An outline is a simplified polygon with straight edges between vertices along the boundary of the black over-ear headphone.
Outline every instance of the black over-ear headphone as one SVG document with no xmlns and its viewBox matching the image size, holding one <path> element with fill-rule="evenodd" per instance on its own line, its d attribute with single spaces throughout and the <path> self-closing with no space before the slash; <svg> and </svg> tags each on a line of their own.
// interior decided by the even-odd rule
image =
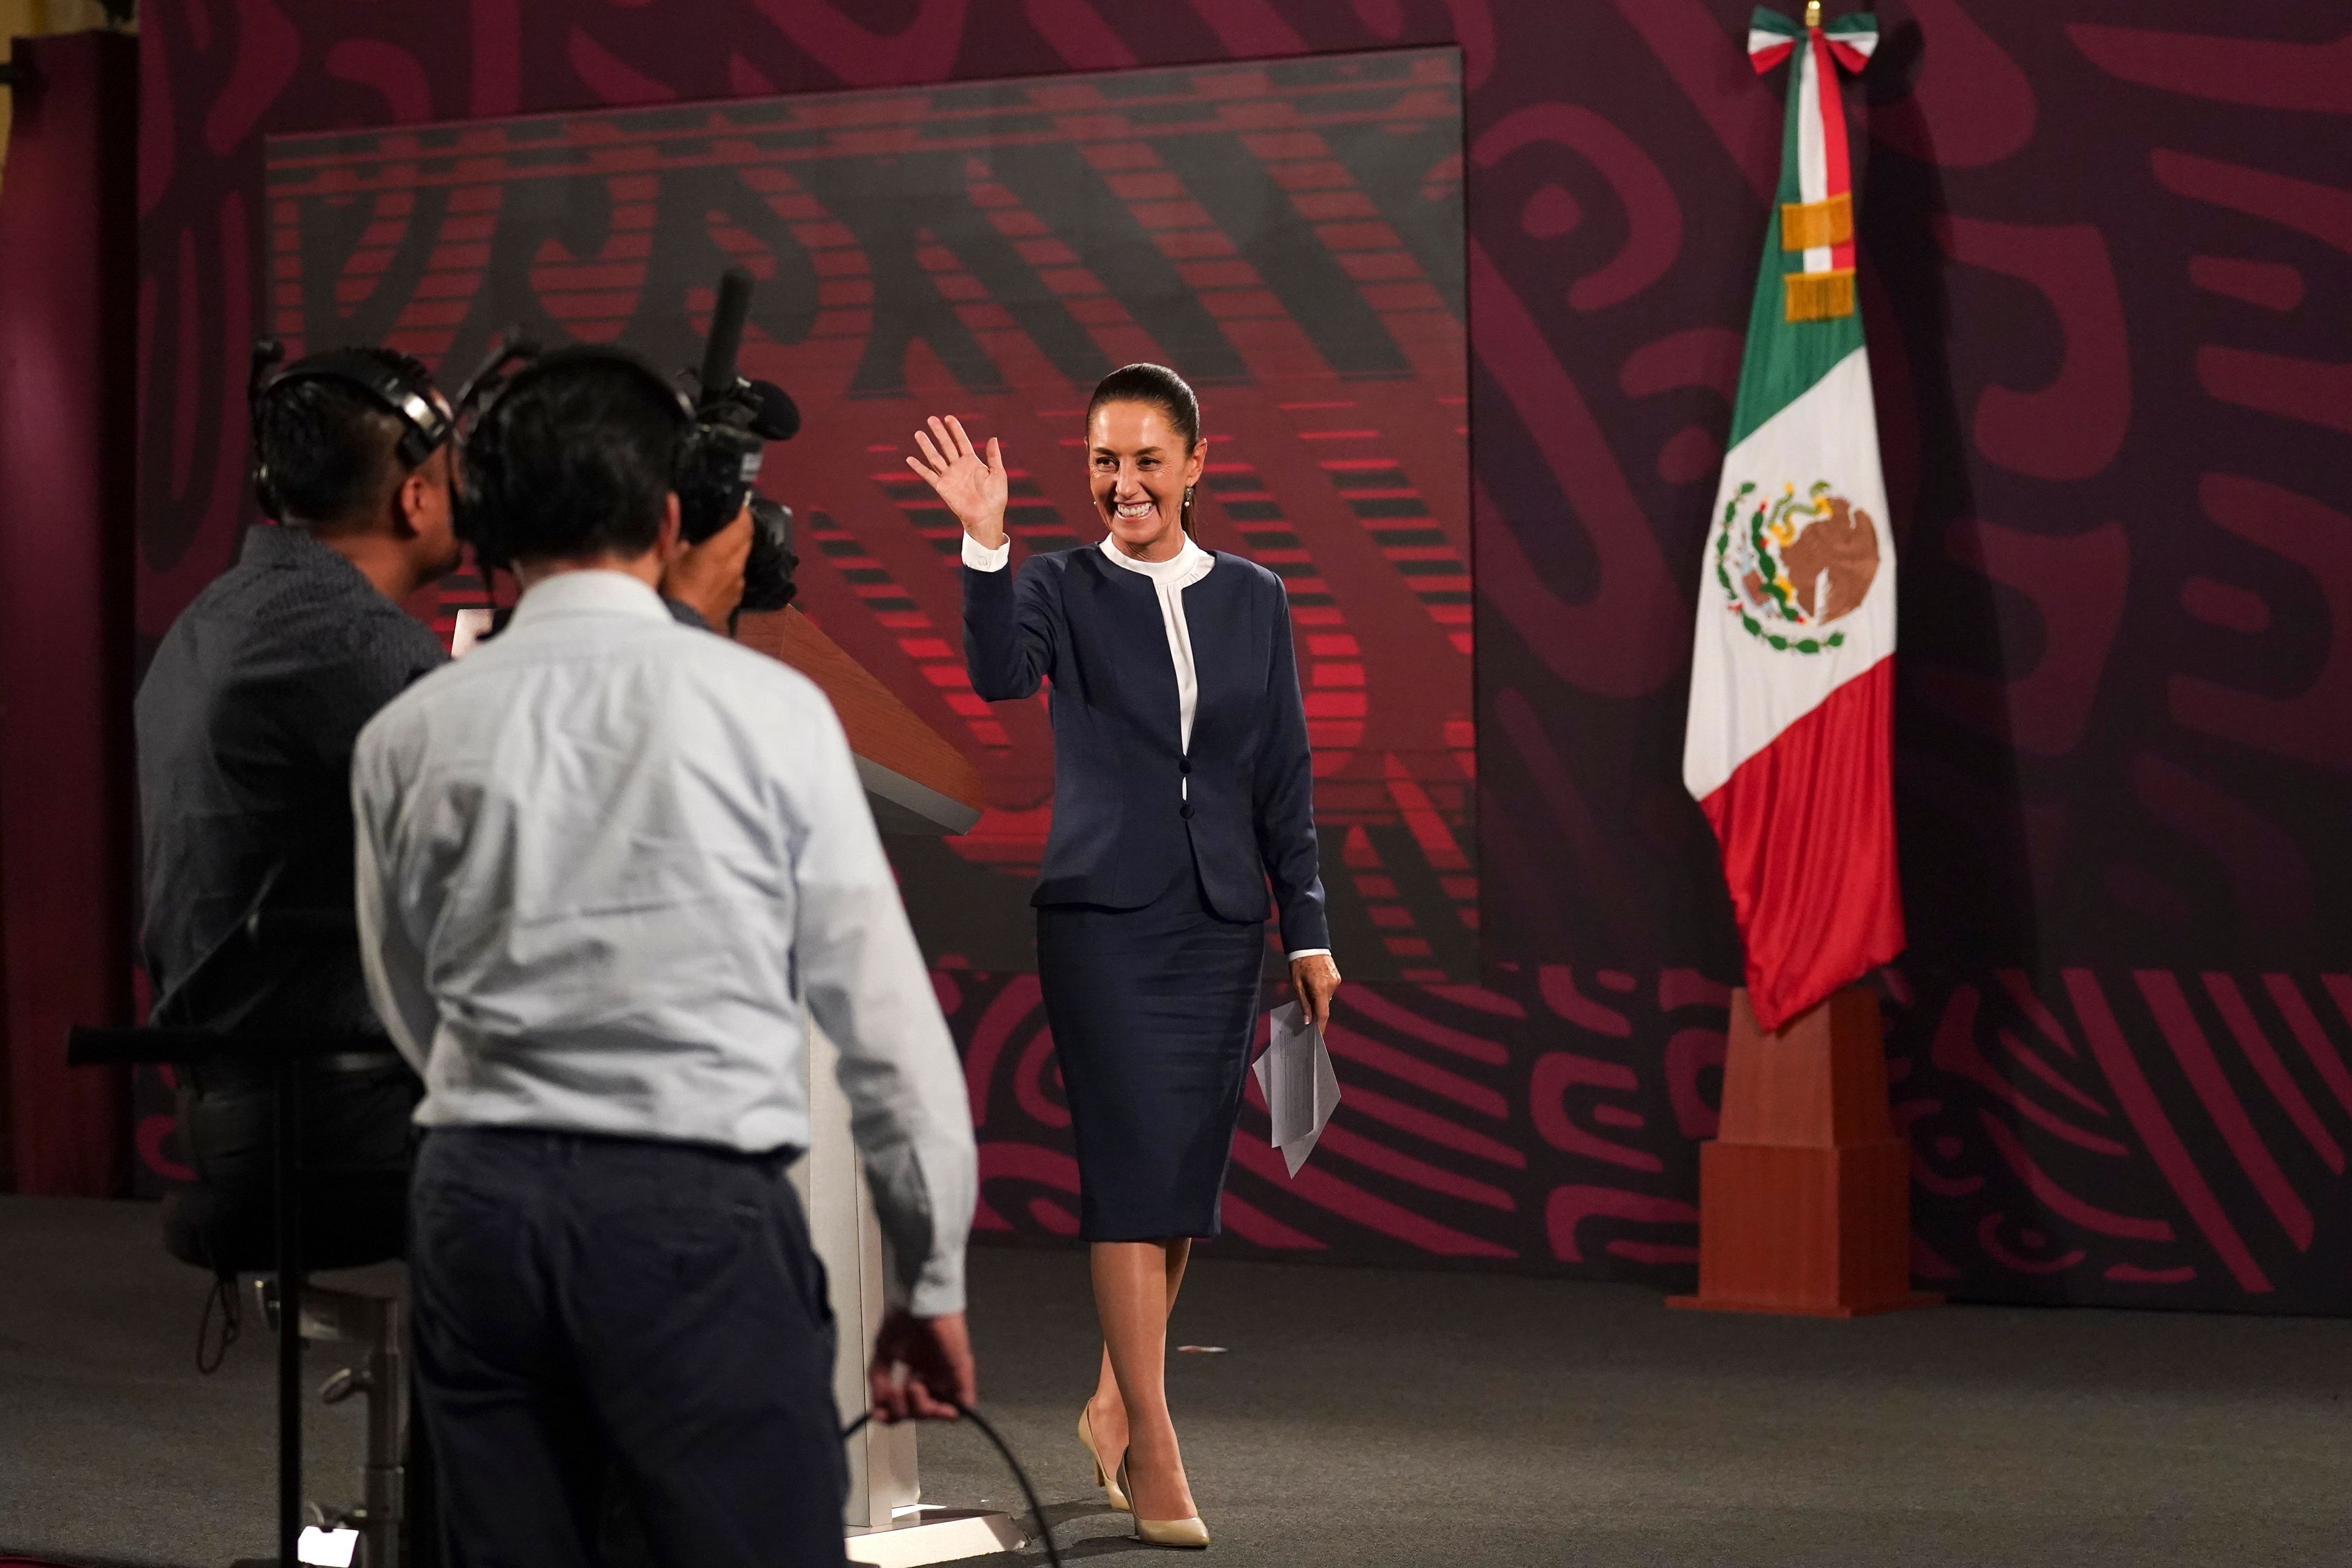
<svg viewBox="0 0 2352 1568">
<path fill-rule="evenodd" d="M 267 337 L 255 342 L 248 375 L 248 404 L 254 456 L 251 479 L 259 510 L 275 521 L 282 517 L 282 504 L 260 448 L 260 409 L 269 395 L 293 382 L 325 379 L 358 391 L 403 423 L 395 452 L 404 468 L 412 472 L 451 438 L 456 421 L 433 396 L 430 384 L 418 384 L 410 375 L 368 353 L 345 348 L 310 355 L 279 369 L 285 352 L 279 341 Z"/>
<path fill-rule="evenodd" d="M 457 531 L 487 566 L 510 566 L 498 493 L 509 436 L 505 413 L 515 392 L 552 370 L 586 364 L 606 365 L 624 371 L 646 387 L 661 405 L 675 412 L 678 440 L 669 481 L 680 500 L 681 535 L 689 542 L 699 542 L 733 521 L 751 497 L 760 471 L 764 443 L 742 429 L 699 420 L 685 393 L 633 353 L 604 345 L 575 345 L 542 354 L 523 344 L 495 351 L 490 361 L 468 381 L 458 400 L 459 417 L 468 422 L 460 452 L 463 468 L 455 518 Z M 516 359 L 527 360 L 522 368 L 502 377 L 503 366 Z"/>
</svg>

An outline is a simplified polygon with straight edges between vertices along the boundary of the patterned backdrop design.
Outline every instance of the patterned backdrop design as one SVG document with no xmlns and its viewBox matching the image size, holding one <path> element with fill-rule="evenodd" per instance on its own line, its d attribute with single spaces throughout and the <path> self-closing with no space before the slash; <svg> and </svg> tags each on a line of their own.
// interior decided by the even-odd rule
<svg viewBox="0 0 2352 1568">
<path fill-rule="evenodd" d="M 1895 1109 L 1915 1141 L 1918 1279 L 1963 1298 L 2342 1312 L 2352 1309 L 2351 837 L 2336 826 L 2352 758 L 2352 319 L 2326 306 L 2352 284 L 2352 29 L 2333 7 L 2262 0 L 2219 9 L 2189 0 L 1888 0 L 1882 55 L 1855 95 L 1863 297 L 1904 574 L 1896 795 L 1913 951 L 1887 973 Z M 1481 921 L 1475 979 L 1355 988 L 1336 1041 L 1349 1097 L 1332 1138 L 1293 1182 L 1244 1125 L 1230 1214 L 1235 1250 L 1689 1279 L 1695 1141 L 1710 1128 L 1734 941 L 1705 824 L 1677 788 L 1680 730 L 1699 553 L 1778 142 L 1775 101 L 1743 57 L 1747 0 L 782 0 L 357 8 L 318 0 L 176 0 L 144 11 L 142 635 L 151 637 L 228 556 L 244 506 L 238 380 L 268 286 L 261 134 L 1452 45 L 1461 49 Z M 969 1056 L 992 1227 L 1051 1237 L 1070 1220 L 1067 1136 L 1030 976 L 977 961 L 936 977 Z M 1369 663 L 1392 625 L 1355 626 Z"/>
<path fill-rule="evenodd" d="M 719 270 L 732 262 L 760 278 L 741 363 L 794 394 L 810 436 L 772 454 L 765 487 L 806 520 L 800 606 L 982 771 L 992 810 L 965 836 L 898 847 L 901 880 L 927 952 L 943 966 L 1028 967 L 1027 900 L 1051 815 L 1052 748 L 1044 700 L 994 706 L 973 694 L 962 660 L 959 525 L 902 460 L 925 415 L 956 412 L 978 440 L 1001 436 L 1012 471 L 1011 531 L 1034 551 L 1099 537 L 1087 488 L 1081 417 L 1091 385 L 1116 365 L 1145 359 L 1181 366 L 1203 395 L 1211 448 L 1197 510 L 1202 542 L 1252 556 L 1287 581 L 1315 760 L 1318 826 L 1347 864 L 1328 879 L 1334 937 L 1364 979 L 1476 979 L 1469 536 L 1458 52 L 1440 49 L 898 91 L 826 94 L 268 142 L 270 323 L 290 348 L 383 341 L 460 380 L 505 328 L 543 343 L 621 341 L 670 367 L 697 361 Z M 443 611 L 482 598 L 471 577 L 441 595 Z"/>
</svg>

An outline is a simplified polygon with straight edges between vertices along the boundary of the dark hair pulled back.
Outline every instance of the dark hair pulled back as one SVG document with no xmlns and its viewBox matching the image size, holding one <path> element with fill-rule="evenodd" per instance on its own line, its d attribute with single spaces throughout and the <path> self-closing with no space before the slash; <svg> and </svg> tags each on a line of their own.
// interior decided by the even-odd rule
<svg viewBox="0 0 2352 1568">
<path fill-rule="evenodd" d="M 1086 416 L 1089 426 L 1096 411 L 1108 403 L 1128 401 L 1139 402 L 1160 408 L 1180 433 L 1187 454 L 1200 440 L 1201 418 L 1198 400 L 1190 385 L 1173 370 L 1155 363 L 1140 363 L 1126 365 L 1109 374 L 1097 384 L 1087 405 Z"/>
</svg>

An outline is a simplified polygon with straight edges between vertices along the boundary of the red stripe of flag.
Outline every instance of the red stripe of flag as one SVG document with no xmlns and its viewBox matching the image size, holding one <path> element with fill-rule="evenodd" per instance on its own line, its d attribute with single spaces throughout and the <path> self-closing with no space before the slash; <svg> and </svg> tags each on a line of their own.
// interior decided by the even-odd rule
<svg viewBox="0 0 2352 1568">
<path fill-rule="evenodd" d="M 1831 55 L 1832 47 L 1820 29 L 1814 29 L 1811 40 L 1816 73 L 1819 109 L 1822 123 L 1826 178 L 1824 195 L 1830 197 L 1851 192 L 1851 164 L 1840 75 Z M 1832 247 L 1831 266 L 1834 269 L 1851 269 L 1855 264 L 1854 246 L 1851 238 Z"/>
<path fill-rule="evenodd" d="M 1891 656 L 1843 685 L 1736 769 L 1725 784 L 1699 803 L 1722 846 L 1722 863 L 1747 950 L 1746 976 L 1759 1026 L 1771 1032 L 1822 1000 L 1840 986 L 1894 958 L 1905 945 L 1891 792 Z"/>
</svg>

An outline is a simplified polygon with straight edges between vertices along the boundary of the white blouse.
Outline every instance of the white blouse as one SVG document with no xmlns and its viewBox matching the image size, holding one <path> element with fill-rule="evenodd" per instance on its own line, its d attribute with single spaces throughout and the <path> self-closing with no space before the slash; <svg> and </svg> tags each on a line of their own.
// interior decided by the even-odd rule
<svg viewBox="0 0 2352 1568">
<path fill-rule="evenodd" d="M 1187 535 L 1178 554 L 1161 563 L 1138 560 L 1121 551 L 1108 534 L 1098 546 L 1106 558 L 1123 568 L 1150 577 L 1155 588 L 1176 679 L 1180 703 L 1180 747 L 1189 752 L 1198 700 L 1197 672 L 1182 599 L 1183 590 L 1204 578 L 1214 566 L 1214 557 Z M 1011 557 L 1011 538 L 993 551 L 982 546 L 967 532 L 962 544 L 962 563 L 980 572 L 1005 570 Z M 1303 949 L 1287 953 L 1289 959 L 1330 952 L 1328 949 Z M 1182 781 L 1183 794 L 1189 797 L 1189 779 Z"/>
<path fill-rule="evenodd" d="M 1118 548 L 1108 535 L 1100 543 L 1101 552 L 1117 565 L 1149 577 L 1154 584 L 1177 681 L 1180 703 L 1180 746 L 1188 752 L 1197 706 L 1197 674 L 1182 599 L 1183 590 L 1205 576 L 1213 569 L 1215 558 L 1187 536 L 1178 554 L 1162 563 L 1135 559 Z M 1185 795 L 1189 795 L 1189 780 L 1184 780 Z"/>
</svg>

